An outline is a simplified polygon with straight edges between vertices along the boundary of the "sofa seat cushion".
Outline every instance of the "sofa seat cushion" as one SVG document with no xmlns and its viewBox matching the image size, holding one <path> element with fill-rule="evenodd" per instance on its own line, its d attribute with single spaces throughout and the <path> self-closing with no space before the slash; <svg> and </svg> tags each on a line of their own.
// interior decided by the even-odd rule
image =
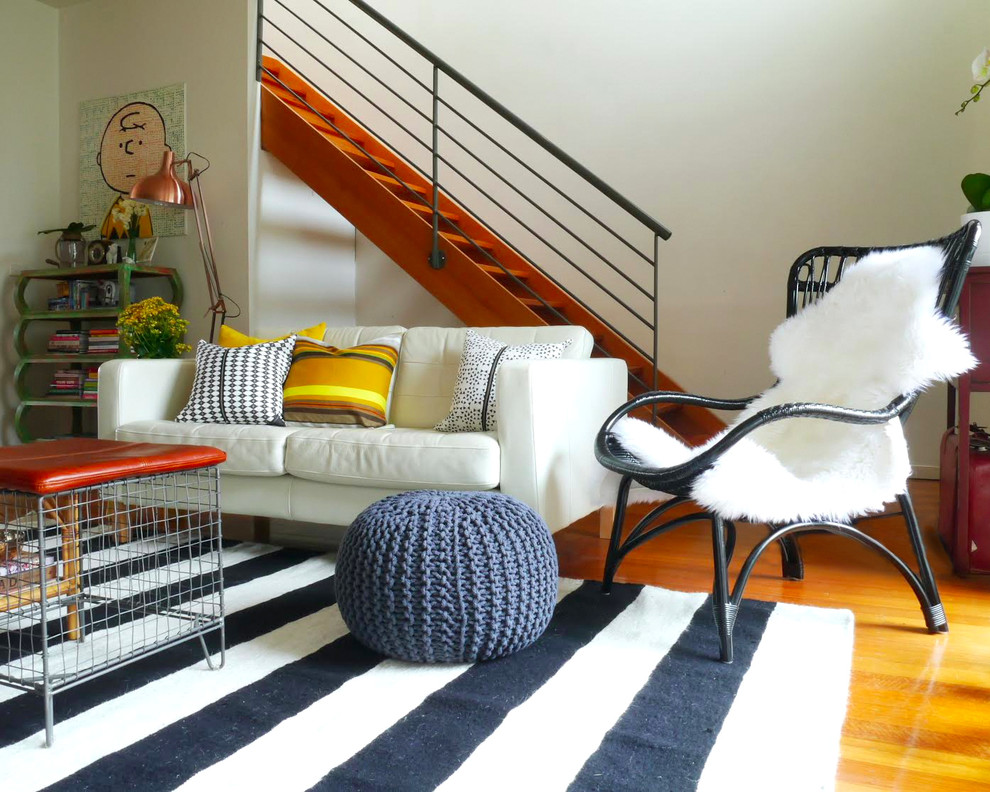
<svg viewBox="0 0 990 792">
<path fill-rule="evenodd" d="M 164 420 L 145 420 L 125 424 L 117 429 L 115 436 L 117 440 L 177 444 L 213 446 L 227 452 L 227 461 L 219 466 L 222 473 L 249 476 L 278 476 L 286 474 L 284 468 L 286 440 L 297 430 L 290 427 L 179 422 Z"/>
<path fill-rule="evenodd" d="M 308 429 L 298 430 L 289 438 L 286 447 L 286 472 L 297 477 L 320 482 L 368 487 L 460 489 L 486 490 L 496 488 L 500 480 L 500 448 L 494 432 L 481 432 L 449 434 L 423 429 L 383 427 L 379 428 Z"/>
</svg>

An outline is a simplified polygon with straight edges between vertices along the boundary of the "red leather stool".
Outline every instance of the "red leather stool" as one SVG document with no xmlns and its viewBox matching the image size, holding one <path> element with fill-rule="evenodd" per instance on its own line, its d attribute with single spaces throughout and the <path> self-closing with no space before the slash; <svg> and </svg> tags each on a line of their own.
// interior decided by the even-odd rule
<svg viewBox="0 0 990 792">
<path fill-rule="evenodd" d="M 44 696 L 46 745 L 53 742 L 53 694 L 146 654 L 198 636 L 211 669 L 213 665 L 204 637 L 208 632 L 220 632 L 220 668 L 224 658 L 221 532 L 218 465 L 227 459 L 224 452 L 211 447 L 121 442 L 78 438 L 0 448 L 0 682 Z"/>
</svg>

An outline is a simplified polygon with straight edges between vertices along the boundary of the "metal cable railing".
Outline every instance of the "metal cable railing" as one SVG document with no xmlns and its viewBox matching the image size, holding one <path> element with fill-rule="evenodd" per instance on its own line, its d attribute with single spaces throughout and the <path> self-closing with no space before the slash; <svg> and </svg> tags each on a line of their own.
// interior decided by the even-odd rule
<svg viewBox="0 0 990 792">
<path fill-rule="evenodd" d="M 552 323 L 570 324 L 574 321 L 512 270 L 470 230 L 473 221 L 651 363 L 652 375 L 629 375 L 644 389 L 657 389 L 657 313 L 659 241 L 671 237 L 666 228 L 362 0 L 294 0 L 268 0 L 269 9 L 259 0 L 257 27 L 258 78 L 279 86 L 294 104 L 309 111 L 371 164 L 371 171 L 396 182 L 401 199 L 421 205 L 433 229 L 428 265 L 438 269 L 445 266 L 444 236 L 457 235 L 483 263 L 497 267 L 508 282 L 542 310 Z M 406 169 L 386 161 L 335 119 L 264 64 L 266 53 L 281 62 L 385 147 Z M 468 229 L 440 208 L 444 201 L 469 218 Z M 595 347 L 605 355 L 611 354 L 597 338 Z"/>
</svg>

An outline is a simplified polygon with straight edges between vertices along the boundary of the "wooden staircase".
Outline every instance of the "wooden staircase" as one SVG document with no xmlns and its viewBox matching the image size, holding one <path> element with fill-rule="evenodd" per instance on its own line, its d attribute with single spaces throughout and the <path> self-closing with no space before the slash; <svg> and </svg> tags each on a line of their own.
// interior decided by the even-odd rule
<svg viewBox="0 0 990 792">
<path fill-rule="evenodd" d="M 455 223 L 462 233 L 442 232 L 439 246 L 447 258 L 443 269 L 433 269 L 428 262 L 432 246 L 432 185 L 414 169 L 333 104 L 320 92 L 275 58 L 264 57 L 261 94 L 261 144 L 338 211 L 363 234 L 469 326 L 578 324 L 587 328 L 596 339 L 595 355 L 622 358 L 630 369 L 630 395 L 642 394 L 653 381 L 652 362 L 557 284 L 527 262 L 492 231 L 440 192 L 439 205 L 442 215 Z M 711 411 L 691 406 L 664 406 L 657 420 L 691 444 L 697 444 L 725 427 Z M 657 371 L 657 389 L 681 391 L 680 385 Z"/>
</svg>

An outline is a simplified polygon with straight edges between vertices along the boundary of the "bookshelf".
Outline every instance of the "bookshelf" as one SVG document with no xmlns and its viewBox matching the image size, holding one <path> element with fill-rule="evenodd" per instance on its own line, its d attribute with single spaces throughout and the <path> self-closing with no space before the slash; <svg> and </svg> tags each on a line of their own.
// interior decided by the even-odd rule
<svg viewBox="0 0 990 792">
<path fill-rule="evenodd" d="M 86 436 L 84 414 L 97 406 L 96 400 L 83 398 L 85 373 L 109 360 L 127 355 L 126 349 L 111 353 L 104 348 L 96 352 L 79 352 L 49 349 L 47 340 L 44 349 L 32 349 L 28 339 L 28 329 L 38 323 L 51 323 L 49 336 L 62 332 L 64 342 L 96 330 L 114 328 L 120 311 L 129 306 L 132 283 L 143 279 L 165 278 L 171 290 L 171 301 L 181 307 L 184 292 L 178 273 L 171 268 L 125 262 L 67 269 L 46 268 L 21 271 L 13 298 L 20 317 L 14 333 L 14 345 L 18 358 L 14 376 L 18 402 L 15 412 L 14 426 L 22 443 L 50 437 L 56 433 L 33 435 L 28 427 L 27 415 L 37 409 L 70 411 L 70 436 Z M 61 372 L 58 379 L 63 388 L 77 376 L 80 380 L 78 393 L 70 389 L 63 393 L 37 393 L 37 384 L 28 383 L 29 372 L 43 366 L 52 382 L 51 389 L 56 387 L 55 372 Z M 68 301 L 51 298 L 64 310 L 53 310 L 52 305 L 33 294 L 28 294 L 31 284 L 67 282 Z M 86 281 L 117 283 L 117 301 L 115 305 L 100 304 L 99 296 L 82 287 Z"/>
</svg>

